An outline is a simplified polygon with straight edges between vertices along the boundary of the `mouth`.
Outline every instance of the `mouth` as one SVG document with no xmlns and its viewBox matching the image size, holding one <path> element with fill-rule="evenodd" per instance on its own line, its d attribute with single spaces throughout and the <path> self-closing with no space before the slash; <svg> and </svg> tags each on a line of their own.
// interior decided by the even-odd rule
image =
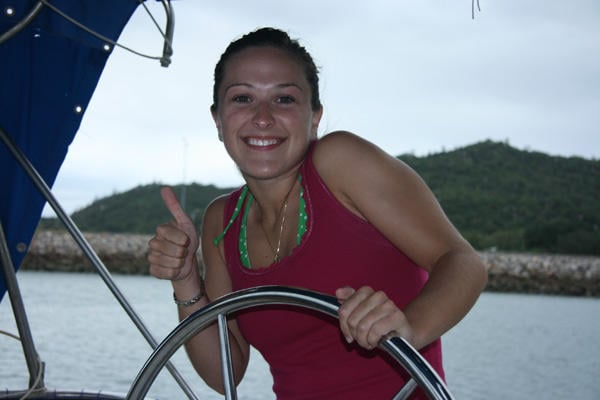
<svg viewBox="0 0 600 400">
<path fill-rule="evenodd" d="M 266 149 L 271 148 L 278 145 L 282 143 L 285 139 L 273 137 L 247 137 L 242 140 L 248 145 L 255 148 Z"/>
</svg>

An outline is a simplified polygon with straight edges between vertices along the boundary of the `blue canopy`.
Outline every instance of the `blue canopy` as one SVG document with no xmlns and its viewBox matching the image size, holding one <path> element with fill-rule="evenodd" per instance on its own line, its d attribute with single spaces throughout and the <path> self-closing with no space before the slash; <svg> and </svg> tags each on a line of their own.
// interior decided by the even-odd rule
<svg viewBox="0 0 600 400">
<path fill-rule="evenodd" d="M 52 185 L 78 128 L 113 46 L 85 31 L 37 0 L 0 0 L 0 38 L 4 37 L 34 10 L 40 10 L 25 27 L 0 44 L 0 127 L 29 159 L 48 185 Z M 45 201 L 2 142 L 0 143 L 0 219 L 14 267 L 19 268 L 41 216 Z M 115 42 L 138 5 L 139 0 L 51 0 L 50 4 L 92 30 Z M 6 290 L 4 279 L 0 274 L 0 301 Z"/>
</svg>

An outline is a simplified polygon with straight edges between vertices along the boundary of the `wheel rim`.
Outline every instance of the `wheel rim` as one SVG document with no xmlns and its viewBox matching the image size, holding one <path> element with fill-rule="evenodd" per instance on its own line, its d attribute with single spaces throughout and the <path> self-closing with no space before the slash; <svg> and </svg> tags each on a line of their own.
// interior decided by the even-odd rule
<svg viewBox="0 0 600 400">
<path fill-rule="evenodd" d="M 216 321 L 219 323 L 220 346 L 226 399 L 237 399 L 231 364 L 226 316 L 241 310 L 269 305 L 289 305 L 314 310 L 338 318 L 339 303 L 335 297 L 304 289 L 282 286 L 263 286 L 230 293 L 218 299 L 192 314 L 178 324 L 176 328 L 161 342 L 148 359 L 136 377 L 127 395 L 127 399 L 143 399 L 160 371 L 175 352 L 190 338 Z M 437 400 L 454 399 L 444 383 L 435 371 L 419 353 L 406 341 L 398 336 L 380 340 L 379 347 L 393 357 L 412 377 L 393 399 L 405 399 L 417 385 L 423 389 L 430 399 Z"/>
</svg>

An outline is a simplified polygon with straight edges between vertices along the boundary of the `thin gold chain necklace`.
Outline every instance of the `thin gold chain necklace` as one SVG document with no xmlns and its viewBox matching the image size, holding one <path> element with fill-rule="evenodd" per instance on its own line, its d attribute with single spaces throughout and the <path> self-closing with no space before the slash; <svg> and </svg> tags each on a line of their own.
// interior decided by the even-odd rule
<svg viewBox="0 0 600 400">
<path fill-rule="evenodd" d="M 268 234 L 262 222 L 258 222 L 264 234 L 266 239 L 274 254 L 274 262 L 279 262 L 281 258 L 280 256 L 281 250 L 281 245 L 283 233 L 285 225 L 288 203 L 289 197 L 292 191 L 296 184 L 296 179 L 292 186 L 285 196 L 283 205 L 278 216 L 278 219 L 281 218 L 281 223 L 280 223 L 278 239 L 276 249 L 272 244 Z"/>
</svg>

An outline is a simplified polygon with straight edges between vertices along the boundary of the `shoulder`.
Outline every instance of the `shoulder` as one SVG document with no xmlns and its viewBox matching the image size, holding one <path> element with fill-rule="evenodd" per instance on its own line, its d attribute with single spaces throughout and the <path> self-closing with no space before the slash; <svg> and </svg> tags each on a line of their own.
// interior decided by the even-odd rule
<svg viewBox="0 0 600 400">
<path fill-rule="evenodd" d="M 222 214 L 225 208 L 228 199 L 231 194 L 224 194 L 217 197 L 210 202 L 207 207 L 205 211 L 205 216 L 214 216 L 214 214 Z"/>
<path fill-rule="evenodd" d="M 229 196 L 231 196 L 231 193 L 227 194 L 224 194 L 211 201 L 205 210 L 203 218 L 203 225 L 202 230 L 203 236 L 207 235 L 213 239 L 222 231 L 224 215 Z"/>
<path fill-rule="evenodd" d="M 315 146 L 312 158 L 316 169 L 321 177 L 330 189 L 338 188 L 345 192 L 344 186 L 359 183 L 363 185 L 376 182 L 383 183 L 379 180 L 393 177 L 402 179 L 415 179 L 415 173 L 411 168 L 399 159 L 392 156 L 373 143 L 355 134 L 345 131 L 337 131 L 326 135 L 319 139 Z"/>
<path fill-rule="evenodd" d="M 399 159 L 392 156 L 382 149 L 373 143 L 353 133 L 346 131 L 336 131 L 326 135 L 319 139 L 314 149 L 313 158 L 315 165 L 325 168 L 329 166 L 337 169 L 348 168 L 351 170 L 367 167 L 371 165 L 375 167 L 382 163 L 393 164 L 400 168 L 409 167 Z"/>
<path fill-rule="evenodd" d="M 372 145 L 370 142 L 353 133 L 346 131 L 334 131 L 320 138 L 316 144 L 313 157 L 324 157 L 328 158 L 332 156 L 345 156 L 347 157 L 353 154 L 359 154 L 364 148 Z"/>
<path fill-rule="evenodd" d="M 399 249 L 423 268 L 430 269 L 439 257 L 452 248 L 463 246 L 464 241 L 448 220 L 434 195 L 421 177 L 411 168 L 399 159 L 390 155 L 375 145 L 355 135 L 344 133 L 336 133 L 331 136 L 325 136 L 314 151 L 314 165 L 327 187 L 344 206 L 370 223 Z"/>
<path fill-rule="evenodd" d="M 202 258 L 207 272 L 215 270 L 212 267 L 223 263 L 224 258 L 224 254 L 222 249 L 222 245 L 216 246 L 214 241 L 222 232 L 224 228 L 223 220 L 228 196 L 227 194 L 216 198 L 209 204 L 205 210 L 202 222 L 201 238 L 202 250 Z"/>
<path fill-rule="evenodd" d="M 314 149 L 313 158 L 313 163 L 317 172 L 331 193 L 348 209 L 364 219 L 372 221 L 386 219 L 380 213 L 384 208 L 382 204 L 387 203 L 397 215 L 425 203 L 431 203 L 431 192 L 421 177 L 409 166 L 398 158 L 391 155 L 376 145 L 354 134 L 347 132 L 335 132 L 321 138 Z"/>
</svg>

